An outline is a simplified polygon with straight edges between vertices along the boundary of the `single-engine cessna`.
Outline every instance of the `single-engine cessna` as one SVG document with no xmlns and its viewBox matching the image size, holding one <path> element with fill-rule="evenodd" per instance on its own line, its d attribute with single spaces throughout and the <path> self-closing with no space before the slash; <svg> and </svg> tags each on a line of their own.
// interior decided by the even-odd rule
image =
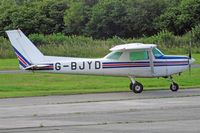
<svg viewBox="0 0 200 133">
<path fill-rule="evenodd" d="M 188 56 L 183 56 L 165 55 L 157 48 L 155 44 L 150 44 L 134 43 L 128 44 L 118 45 L 110 49 L 111 53 L 102 58 L 93 59 L 87 58 L 58 57 L 54 56 L 46 56 L 41 53 L 34 45 L 23 33 L 21 30 L 10 30 L 6 32 L 12 45 L 16 55 L 19 61 L 19 65 L 20 69 L 30 71 L 35 71 L 55 73 L 81 74 L 99 75 L 122 76 L 129 77 L 131 81 L 130 86 L 130 90 L 136 93 L 141 93 L 143 90 L 143 85 L 135 80 L 135 78 L 151 78 L 160 77 L 169 78 L 171 82 L 170 89 L 173 91 L 177 91 L 179 88 L 178 84 L 173 81 L 172 75 L 181 73 L 190 67 L 190 66 L 195 60 L 191 58 L 191 54 Z"/>
</svg>

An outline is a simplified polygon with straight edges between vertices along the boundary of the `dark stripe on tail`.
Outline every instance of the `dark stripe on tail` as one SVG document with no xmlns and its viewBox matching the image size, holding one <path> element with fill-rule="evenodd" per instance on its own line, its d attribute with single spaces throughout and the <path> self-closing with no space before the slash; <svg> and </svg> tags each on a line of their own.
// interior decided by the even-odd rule
<svg viewBox="0 0 200 133">
<path fill-rule="evenodd" d="M 20 65 L 25 68 L 28 66 L 32 65 L 31 64 L 18 50 L 14 47 L 13 48 L 18 58 L 19 62 Z"/>
</svg>

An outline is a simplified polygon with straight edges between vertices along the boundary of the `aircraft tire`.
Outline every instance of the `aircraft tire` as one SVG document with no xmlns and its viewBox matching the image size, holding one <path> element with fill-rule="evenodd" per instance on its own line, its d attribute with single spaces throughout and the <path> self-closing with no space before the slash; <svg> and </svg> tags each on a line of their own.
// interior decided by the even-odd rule
<svg viewBox="0 0 200 133">
<path fill-rule="evenodd" d="M 179 89 L 179 85 L 177 83 L 173 82 L 170 86 L 170 90 L 174 92 L 178 91 Z"/>
<path fill-rule="evenodd" d="M 131 89 L 134 93 L 141 93 L 143 90 L 143 85 L 141 83 L 137 82 L 135 82 L 135 84 L 132 84 L 132 87 L 130 83 Z"/>
</svg>

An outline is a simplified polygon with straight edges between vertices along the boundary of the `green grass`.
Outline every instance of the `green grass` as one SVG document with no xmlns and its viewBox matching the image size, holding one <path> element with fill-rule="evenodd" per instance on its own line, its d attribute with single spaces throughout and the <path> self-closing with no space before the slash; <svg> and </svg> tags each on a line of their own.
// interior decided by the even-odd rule
<svg viewBox="0 0 200 133">
<path fill-rule="evenodd" d="M 39 73 L 32 73 L 28 74 L 0 74 L 0 98 L 14 97 L 35 96 L 55 95 L 74 94 L 88 93 L 107 92 L 114 92 L 129 91 L 128 87 L 130 82 L 128 78 L 119 77 L 99 76 L 74 75 L 57 74 Z M 196 87 L 200 87 L 200 82 L 199 78 L 200 72 L 200 68 L 196 68 L 192 70 L 192 74 L 190 77 L 187 71 L 180 77 L 175 76 L 175 80 L 180 84 L 181 88 Z M 140 82 L 144 84 L 145 90 L 161 89 L 165 89 L 169 87 L 169 82 L 165 79 L 162 78 L 158 79 L 136 79 Z"/>
<path fill-rule="evenodd" d="M 196 61 L 195 60 L 195 64 L 200 64 L 200 54 L 193 54 L 192 57 L 193 55 L 193 59 L 194 57 Z"/>
<path fill-rule="evenodd" d="M 74 75 L 57 74 L 36 73 L 30 74 L 0 74 L 0 98 L 14 97 L 33 96 L 55 95 L 72 94 L 90 93 L 105 92 L 111 92 L 128 91 L 129 82 L 130 82 L 128 78 L 115 77 L 99 76 Z M 192 69 L 191 77 L 187 71 L 183 73 L 183 75 L 179 77 L 175 77 L 176 81 L 180 84 L 181 88 L 196 87 L 200 87 L 200 68 L 196 68 Z M 161 79 L 138 79 L 139 82 L 143 83 L 145 90 L 154 89 L 165 89 L 169 87 L 169 82 L 165 79 L 159 78 Z M 0 59 L 0 70 L 14 70 L 18 69 L 18 63 L 17 59 Z M 200 64 L 200 54 L 195 54 L 192 56 L 196 59 L 196 63 Z"/>
<path fill-rule="evenodd" d="M 15 70 L 19 69 L 18 65 L 19 67 L 18 60 L 16 58 L 14 59 L 0 59 L 0 70 Z"/>
</svg>

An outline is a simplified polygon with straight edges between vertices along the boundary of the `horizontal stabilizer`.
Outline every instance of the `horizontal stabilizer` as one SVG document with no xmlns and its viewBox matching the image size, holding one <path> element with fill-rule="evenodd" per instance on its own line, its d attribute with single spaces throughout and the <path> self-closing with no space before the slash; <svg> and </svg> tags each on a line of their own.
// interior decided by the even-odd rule
<svg viewBox="0 0 200 133">
<path fill-rule="evenodd" d="M 54 69 L 53 64 L 40 64 L 38 65 L 32 65 L 25 68 L 25 70 L 53 70 Z"/>
</svg>

